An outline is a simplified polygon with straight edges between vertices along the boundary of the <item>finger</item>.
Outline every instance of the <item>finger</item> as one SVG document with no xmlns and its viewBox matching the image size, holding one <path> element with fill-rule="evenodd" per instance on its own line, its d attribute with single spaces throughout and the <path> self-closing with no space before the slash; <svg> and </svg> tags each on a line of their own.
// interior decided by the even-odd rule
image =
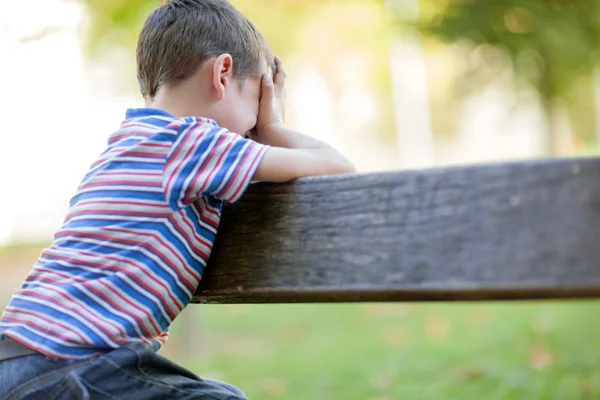
<svg viewBox="0 0 600 400">
<path fill-rule="evenodd" d="M 269 113 L 272 107 L 274 95 L 274 84 L 271 76 L 268 72 L 262 76 L 261 83 L 260 112 Z"/>
<path fill-rule="evenodd" d="M 282 89 L 285 83 L 286 76 L 287 76 L 285 67 L 283 61 L 277 56 L 274 57 L 275 67 L 275 75 L 273 79 L 275 84 L 276 85 L 278 89 Z"/>
<path fill-rule="evenodd" d="M 273 79 L 269 73 L 265 73 L 262 77 L 261 82 L 261 99 L 266 96 L 271 98 L 273 97 L 274 85 Z"/>
</svg>

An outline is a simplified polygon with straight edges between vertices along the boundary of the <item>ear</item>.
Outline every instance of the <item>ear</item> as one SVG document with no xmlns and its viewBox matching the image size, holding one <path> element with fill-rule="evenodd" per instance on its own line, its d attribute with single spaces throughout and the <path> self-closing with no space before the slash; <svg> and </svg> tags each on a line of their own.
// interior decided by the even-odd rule
<svg viewBox="0 0 600 400">
<path fill-rule="evenodd" d="M 225 53 L 218 56 L 213 66 L 213 85 L 217 92 L 219 100 L 223 99 L 225 96 L 225 90 L 227 86 L 232 82 L 233 78 L 233 63 L 232 56 L 229 54 Z"/>
</svg>

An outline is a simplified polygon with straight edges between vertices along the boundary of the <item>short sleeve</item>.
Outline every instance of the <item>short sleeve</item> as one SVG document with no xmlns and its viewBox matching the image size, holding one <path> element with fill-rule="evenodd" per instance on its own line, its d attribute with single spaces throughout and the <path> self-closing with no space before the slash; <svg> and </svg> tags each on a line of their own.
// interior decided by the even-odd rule
<svg viewBox="0 0 600 400">
<path fill-rule="evenodd" d="M 177 136 L 168 154 L 163 174 L 163 186 L 166 198 L 171 208 L 175 210 L 181 209 L 196 201 L 204 195 L 211 195 L 223 201 L 234 202 L 241 196 L 249 184 L 268 147 L 247 139 L 209 122 L 193 119 L 193 121 L 183 123 L 178 129 Z"/>
</svg>

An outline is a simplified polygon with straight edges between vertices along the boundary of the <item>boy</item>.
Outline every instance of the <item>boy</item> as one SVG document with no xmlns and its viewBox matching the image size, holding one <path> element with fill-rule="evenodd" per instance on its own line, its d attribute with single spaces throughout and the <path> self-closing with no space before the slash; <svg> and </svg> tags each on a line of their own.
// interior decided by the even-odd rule
<svg viewBox="0 0 600 400">
<path fill-rule="evenodd" d="M 214 241 L 223 203 L 237 201 L 251 180 L 285 182 L 304 176 L 353 172 L 355 167 L 341 155 L 322 142 L 283 127 L 281 114 L 285 71 L 281 60 L 273 57 L 261 33 L 225 0 L 173 0 L 152 12 L 140 34 L 137 51 L 138 77 L 147 108 L 129 110 L 121 128 L 109 137 L 107 148 L 91 167 L 71 201 L 68 214 L 51 247 L 44 250 L 21 288 L 15 292 L 0 321 L 0 397 L 8 399 L 85 399 L 92 398 L 123 399 L 170 398 L 244 399 L 243 392 L 229 384 L 203 379 L 155 354 L 166 340 L 169 325 L 188 303 L 198 285 Z"/>
</svg>

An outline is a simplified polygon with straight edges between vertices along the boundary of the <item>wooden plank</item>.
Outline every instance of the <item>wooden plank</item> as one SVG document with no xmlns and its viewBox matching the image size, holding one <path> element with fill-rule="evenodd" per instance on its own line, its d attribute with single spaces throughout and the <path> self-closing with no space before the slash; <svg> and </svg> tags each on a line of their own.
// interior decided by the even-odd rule
<svg viewBox="0 0 600 400">
<path fill-rule="evenodd" d="M 226 207 L 214 252 L 198 292 L 192 301 L 199 303 L 265 303 L 288 302 L 476 300 L 600 297 L 600 159 L 552 159 L 537 161 L 305 179 L 289 184 L 255 184 L 239 203 Z"/>
</svg>

